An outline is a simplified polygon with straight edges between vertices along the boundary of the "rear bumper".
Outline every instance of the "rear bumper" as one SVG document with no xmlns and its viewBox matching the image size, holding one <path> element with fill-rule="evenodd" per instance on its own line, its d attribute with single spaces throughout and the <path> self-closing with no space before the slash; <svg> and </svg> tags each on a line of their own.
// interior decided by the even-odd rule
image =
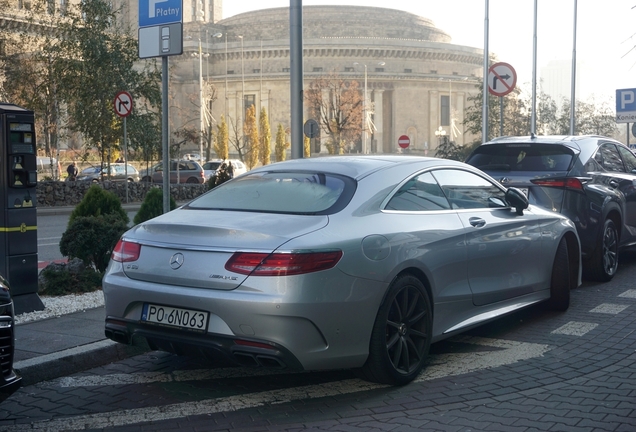
<svg viewBox="0 0 636 432">
<path fill-rule="evenodd" d="M 127 322 L 110 317 L 106 319 L 105 336 L 118 343 L 148 347 L 153 350 L 159 350 L 194 357 L 201 357 L 213 362 L 252 367 L 260 367 L 278 369 L 303 370 L 302 366 L 296 357 L 283 347 L 274 343 L 252 339 L 216 335 L 208 333 L 204 334 L 193 333 L 185 334 L 181 331 L 135 322 Z"/>
</svg>

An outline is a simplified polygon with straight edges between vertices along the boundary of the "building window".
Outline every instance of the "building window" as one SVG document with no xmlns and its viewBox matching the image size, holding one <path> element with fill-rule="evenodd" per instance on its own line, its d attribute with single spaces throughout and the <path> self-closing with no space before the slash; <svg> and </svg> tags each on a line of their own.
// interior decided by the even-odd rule
<svg viewBox="0 0 636 432">
<path fill-rule="evenodd" d="M 385 70 L 385 69 L 381 67 L 377 67 L 376 69 L 375 67 L 375 72 L 384 72 Z"/>
<path fill-rule="evenodd" d="M 60 14 L 64 16 L 67 12 L 67 1 L 65 0 L 60 0 L 59 3 Z"/>
<path fill-rule="evenodd" d="M 290 72 L 290 68 L 283 68 L 282 71 L 285 72 Z"/>
<path fill-rule="evenodd" d="M 404 69 L 404 73 L 412 73 L 412 69 Z"/>
<path fill-rule="evenodd" d="M 254 94 L 250 94 L 248 95 L 244 95 L 244 112 L 246 112 L 249 107 L 250 109 L 250 106 L 255 105 L 255 96 Z"/>
<path fill-rule="evenodd" d="M 321 67 L 314 67 L 313 70 L 313 72 L 322 72 L 323 70 L 323 68 Z"/>
<path fill-rule="evenodd" d="M 260 73 L 261 70 L 259 69 L 253 69 L 253 73 L 256 74 Z"/>
<path fill-rule="evenodd" d="M 48 14 L 50 15 L 54 15 L 55 13 L 55 0 L 47 0 L 47 7 L 46 9 Z"/>
<path fill-rule="evenodd" d="M 230 74 L 235 74 L 235 71 L 233 70 L 228 70 L 227 72 L 228 76 Z"/>
<path fill-rule="evenodd" d="M 354 68 L 352 67 L 345 67 L 344 70 L 346 72 L 354 72 Z"/>
<path fill-rule="evenodd" d="M 438 73 L 437 70 L 430 70 L 430 73 L 433 74 L 437 74 Z"/>
<path fill-rule="evenodd" d="M 440 96 L 440 126 L 450 126 L 450 96 Z"/>
</svg>

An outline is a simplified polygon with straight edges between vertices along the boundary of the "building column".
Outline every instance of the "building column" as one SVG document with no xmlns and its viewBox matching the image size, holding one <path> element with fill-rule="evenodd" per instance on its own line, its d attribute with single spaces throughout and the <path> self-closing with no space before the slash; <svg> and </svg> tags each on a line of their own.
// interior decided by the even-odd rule
<svg viewBox="0 0 636 432">
<path fill-rule="evenodd" d="M 372 91 L 371 95 L 371 99 L 373 103 L 373 108 L 374 112 L 373 117 L 373 124 L 375 125 L 376 129 L 371 136 L 372 137 L 371 146 L 372 153 L 382 153 L 383 145 L 383 90 L 377 89 Z"/>
</svg>

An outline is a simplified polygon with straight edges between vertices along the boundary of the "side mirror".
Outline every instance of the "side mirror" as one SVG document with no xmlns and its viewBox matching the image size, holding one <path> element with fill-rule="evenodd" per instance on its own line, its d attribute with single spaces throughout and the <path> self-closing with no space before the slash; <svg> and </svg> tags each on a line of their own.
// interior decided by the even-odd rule
<svg viewBox="0 0 636 432">
<path fill-rule="evenodd" d="M 525 194 L 520 190 L 514 187 L 511 187 L 506 190 L 505 197 L 506 201 L 510 206 L 515 208 L 518 215 L 523 215 L 523 210 L 529 207 L 529 202 Z"/>
</svg>

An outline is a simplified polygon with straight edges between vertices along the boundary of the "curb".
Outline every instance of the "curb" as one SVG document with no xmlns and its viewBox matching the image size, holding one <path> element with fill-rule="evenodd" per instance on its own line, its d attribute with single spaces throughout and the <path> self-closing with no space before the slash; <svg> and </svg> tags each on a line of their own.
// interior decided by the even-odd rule
<svg viewBox="0 0 636 432">
<path fill-rule="evenodd" d="M 57 352 L 20 361 L 14 363 L 14 369 L 22 378 L 22 385 L 26 386 L 58 378 L 117 361 L 148 352 L 148 349 L 121 344 L 107 339 Z"/>
</svg>

